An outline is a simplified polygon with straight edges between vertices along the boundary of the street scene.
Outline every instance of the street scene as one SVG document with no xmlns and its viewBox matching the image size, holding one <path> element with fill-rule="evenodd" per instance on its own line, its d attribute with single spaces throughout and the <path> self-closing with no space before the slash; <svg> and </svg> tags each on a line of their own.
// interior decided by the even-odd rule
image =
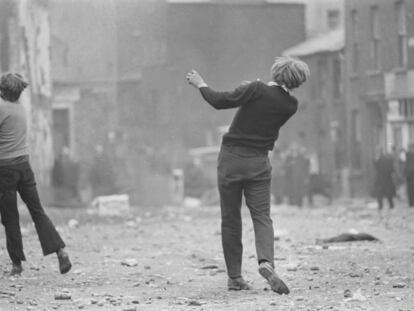
<svg viewBox="0 0 414 311">
<path fill-rule="evenodd" d="M 333 310 L 414 311 L 414 18 L 414 0 L 0 0 L 0 271 L 0 310 L 225 310 Z"/>
</svg>

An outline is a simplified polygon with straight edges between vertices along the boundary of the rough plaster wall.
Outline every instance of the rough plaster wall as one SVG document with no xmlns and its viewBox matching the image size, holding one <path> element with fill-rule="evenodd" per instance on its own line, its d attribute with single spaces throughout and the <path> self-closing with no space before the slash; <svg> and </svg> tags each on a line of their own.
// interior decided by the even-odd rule
<svg viewBox="0 0 414 311">
<path fill-rule="evenodd" d="M 29 121 L 29 142 L 31 149 L 31 160 L 37 174 L 36 179 L 41 186 L 45 186 L 49 185 L 50 179 L 50 173 L 53 163 L 53 154 L 51 124 L 51 84 L 50 69 L 50 34 L 48 8 L 47 1 L 41 0 L 19 0 L 16 4 L 18 25 L 20 29 L 20 40 L 19 45 L 20 53 L 19 62 L 20 70 L 29 80 L 30 86 L 22 98 L 22 103 L 26 108 L 30 116 Z"/>
</svg>

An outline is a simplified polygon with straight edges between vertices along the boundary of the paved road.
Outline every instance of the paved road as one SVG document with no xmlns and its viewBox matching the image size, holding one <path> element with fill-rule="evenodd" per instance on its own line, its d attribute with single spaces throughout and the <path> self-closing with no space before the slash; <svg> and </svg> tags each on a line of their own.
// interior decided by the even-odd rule
<svg viewBox="0 0 414 311">
<path fill-rule="evenodd" d="M 278 272 L 291 288 L 291 295 L 280 296 L 270 291 L 267 285 L 257 272 L 252 224 L 244 207 L 244 276 L 253 286 L 253 291 L 229 292 L 226 288 L 226 276 L 221 252 L 219 207 L 185 208 L 168 208 L 160 210 L 143 210 L 137 207 L 130 215 L 115 218 L 92 215 L 83 210 L 48 208 L 49 212 L 67 242 L 74 266 L 68 275 L 61 276 L 58 272 L 56 256 L 42 257 L 36 234 L 26 212 L 22 210 L 24 241 L 27 258 L 23 275 L 15 279 L 8 278 L 6 272 L 9 266 L 4 240 L 4 233 L 0 232 L 0 268 L 4 271 L 0 281 L 0 310 L 229 310 L 414 310 L 414 211 L 400 206 L 387 216 L 388 222 L 378 220 L 376 210 L 368 208 L 364 201 L 336 202 L 333 206 L 299 210 L 293 207 L 284 206 L 274 207 L 272 212 L 276 230 L 275 261 Z M 316 239 L 335 236 L 351 229 L 369 233 L 379 238 L 382 242 L 359 242 L 331 244 L 324 246 L 315 244 Z M 63 295 L 71 299 L 65 300 L 56 300 L 54 295 Z"/>
</svg>

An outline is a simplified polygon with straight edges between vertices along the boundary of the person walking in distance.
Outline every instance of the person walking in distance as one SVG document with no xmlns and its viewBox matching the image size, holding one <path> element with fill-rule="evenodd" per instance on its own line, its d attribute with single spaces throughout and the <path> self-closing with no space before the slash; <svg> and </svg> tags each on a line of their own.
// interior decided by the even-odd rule
<svg viewBox="0 0 414 311">
<path fill-rule="evenodd" d="M 405 163 L 405 173 L 406 181 L 407 193 L 408 203 L 409 207 L 414 207 L 414 142 L 413 142 L 409 144 L 409 148 L 405 155 L 406 160 Z"/>
<path fill-rule="evenodd" d="M 17 201 L 17 192 L 27 206 L 36 229 L 44 256 L 55 252 L 58 258 L 60 273 L 67 273 L 72 267 L 68 254 L 64 249 L 65 244 L 51 221 L 42 207 L 38 193 L 34 174 L 30 165 L 27 141 L 27 123 L 25 109 L 19 102 L 20 95 L 28 85 L 20 74 L 8 73 L 1 76 L 0 81 L 0 206 L 1 221 L 5 228 L 7 250 L 12 262 L 12 267 L 10 275 L 20 275 L 22 271 L 22 261 L 26 260 L 23 250 L 22 236 L 20 228 Z"/>
<path fill-rule="evenodd" d="M 375 176 L 374 185 L 374 190 L 375 196 L 377 200 L 380 217 L 383 209 L 383 199 L 386 198 L 388 202 L 390 210 L 394 208 L 394 204 L 393 199 L 396 194 L 396 189 L 394 181 L 395 175 L 394 161 L 391 155 L 387 154 L 382 147 L 377 147 L 376 154 L 374 161 Z"/>
<path fill-rule="evenodd" d="M 277 57 L 271 68 L 272 81 L 268 83 L 257 81 L 243 83 L 233 91 L 223 92 L 218 92 L 209 87 L 198 73 L 193 70 L 187 74 L 187 79 L 190 85 L 198 88 L 204 100 L 216 109 L 238 108 L 228 132 L 224 135 L 218 159 L 218 187 L 220 196 L 222 244 L 228 277 L 228 290 L 246 290 L 251 288 L 242 276 L 241 272 L 243 247 L 242 242 L 242 230 L 241 207 L 243 193 L 252 218 L 255 235 L 255 242 L 260 274 L 267 280 L 274 292 L 281 294 L 289 294 L 289 288 L 277 275 L 274 268 L 274 230 L 270 212 L 271 165 L 267 153 L 272 150 L 279 135 L 279 130 L 297 110 L 299 101 L 291 94 L 291 90 L 298 87 L 307 80 L 310 74 L 307 64 L 297 59 L 289 57 Z"/>
</svg>

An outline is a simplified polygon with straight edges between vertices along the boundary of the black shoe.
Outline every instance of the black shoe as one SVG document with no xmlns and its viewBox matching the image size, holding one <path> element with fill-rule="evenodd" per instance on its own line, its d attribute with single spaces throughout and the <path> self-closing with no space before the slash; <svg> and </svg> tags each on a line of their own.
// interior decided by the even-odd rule
<svg viewBox="0 0 414 311">
<path fill-rule="evenodd" d="M 262 262 L 259 266 L 259 272 L 263 278 L 264 277 L 267 280 L 273 291 L 279 294 L 286 294 L 286 295 L 290 293 L 290 291 L 286 284 L 279 278 L 275 272 L 273 267 L 272 266 L 269 262 Z"/>
<path fill-rule="evenodd" d="M 239 278 L 229 278 L 228 281 L 228 290 L 237 290 L 235 291 L 242 290 L 250 290 L 252 289 L 250 285 L 241 277 L 237 277 Z"/>
<path fill-rule="evenodd" d="M 68 255 L 63 249 L 59 249 L 57 252 L 57 255 L 59 263 L 59 269 L 61 274 L 65 274 L 65 273 L 69 272 L 72 266 Z"/>
<path fill-rule="evenodd" d="M 9 274 L 9 276 L 17 276 L 21 275 L 22 271 L 23 271 L 22 264 L 20 263 L 13 263 L 12 266 L 12 268 Z"/>
</svg>

